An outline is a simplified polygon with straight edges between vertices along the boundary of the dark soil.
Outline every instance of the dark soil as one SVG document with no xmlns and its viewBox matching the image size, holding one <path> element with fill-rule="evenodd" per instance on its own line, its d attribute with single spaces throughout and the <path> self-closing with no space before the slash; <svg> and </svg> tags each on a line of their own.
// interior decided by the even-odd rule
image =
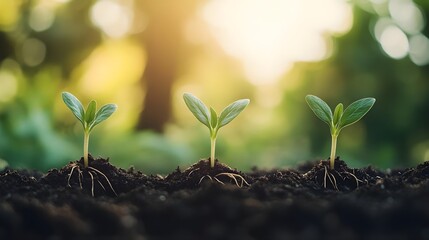
<svg viewBox="0 0 429 240">
<path fill-rule="evenodd" d="M 90 158 L 89 165 L 100 172 L 82 167 L 82 160 L 70 163 L 61 169 L 54 169 L 45 174 L 22 170 L 6 169 L 0 173 L 0 239 L 235 239 L 366 239 L 429 239 L 429 163 L 425 162 L 415 168 L 394 170 L 386 172 L 376 170 L 370 167 L 359 169 L 350 169 L 342 160 L 336 159 L 335 170 L 330 170 L 328 161 L 322 161 L 292 169 L 264 171 L 256 170 L 249 173 L 243 173 L 218 162 L 210 169 L 208 160 L 202 160 L 182 172 L 179 168 L 167 176 L 148 176 L 132 169 L 127 170 L 119 169 L 109 164 L 108 160 Z"/>
</svg>

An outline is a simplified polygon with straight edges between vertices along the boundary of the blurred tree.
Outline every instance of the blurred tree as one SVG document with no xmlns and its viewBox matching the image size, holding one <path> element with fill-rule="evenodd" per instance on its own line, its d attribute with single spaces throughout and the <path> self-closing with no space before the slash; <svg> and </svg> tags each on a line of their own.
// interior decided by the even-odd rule
<svg viewBox="0 0 429 240">
<path fill-rule="evenodd" d="M 155 1 L 150 0 L 139 2 L 140 8 L 144 9 L 147 14 L 148 19 L 148 25 L 141 37 L 145 45 L 148 58 L 142 82 L 146 91 L 146 95 L 144 99 L 144 106 L 137 125 L 137 129 L 149 129 L 158 132 L 162 132 L 165 124 L 171 117 L 172 106 L 171 101 L 173 83 L 178 77 L 179 68 L 183 66 L 183 63 L 190 51 L 185 51 L 185 39 L 184 28 L 188 19 L 194 12 L 196 5 L 196 0 L 177 1 L 173 0 Z"/>
</svg>

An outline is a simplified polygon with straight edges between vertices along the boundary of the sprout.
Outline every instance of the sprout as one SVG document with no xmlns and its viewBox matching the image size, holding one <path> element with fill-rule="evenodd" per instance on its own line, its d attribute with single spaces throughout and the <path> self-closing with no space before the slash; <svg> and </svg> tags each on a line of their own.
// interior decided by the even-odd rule
<svg viewBox="0 0 429 240">
<path fill-rule="evenodd" d="M 211 151 L 210 164 L 213 169 L 215 161 L 215 148 L 217 135 L 220 128 L 228 124 L 235 118 L 246 108 L 250 101 L 249 99 L 244 99 L 238 100 L 229 105 L 221 112 L 219 117 L 213 108 L 208 109 L 203 102 L 196 97 L 189 93 L 185 93 L 183 96 L 185 102 L 188 108 L 199 121 L 209 128 L 210 133 L 211 145 Z"/>
<path fill-rule="evenodd" d="M 344 127 L 354 124 L 358 121 L 371 109 L 374 104 L 376 100 L 373 98 L 364 98 L 356 101 L 351 104 L 343 111 L 343 104 L 339 103 L 336 107 L 333 115 L 329 106 L 323 100 L 316 96 L 312 95 L 307 95 L 306 100 L 309 106 L 316 116 L 324 122 L 328 124 L 330 128 L 332 139 L 331 151 L 330 160 L 330 168 L 334 170 L 334 165 L 336 150 L 337 139 L 340 132 Z"/>
<path fill-rule="evenodd" d="M 109 104 L 102 106 L 97 112 L 97 106 L 96 101 L 92 100 L 88 105 L 86 111 L 83 107 L 80 101 L 72 94 L 67 92 L 63 92 L 62 97 L 64 102 L 74 115 L 82 124 L 84 131 L 84 167 L 88 167 L 88 152 L 89 138 L 90 134 L 94 127 L 111 116 L 115 112 L 117 108 L 117 104 Z"/>
</svg>

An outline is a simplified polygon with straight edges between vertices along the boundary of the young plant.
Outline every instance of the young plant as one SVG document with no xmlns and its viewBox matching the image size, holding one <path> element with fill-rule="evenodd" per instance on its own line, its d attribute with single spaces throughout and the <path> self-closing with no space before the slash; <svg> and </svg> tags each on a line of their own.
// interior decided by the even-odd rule
<svg viewBox="0 0 429 240">
<path fill-rule="evenodd" d="M 83 107 L 80 101 L 72 94 L 67 92 L 63 92 L 62 95 L 63 100 L 67 107 L 71 110 L 74 115 L 82 124 L 84 131 L 84 168 L 88 167 L 88 154 L 89 138 L 90 134 L 94 127 L 111 116 L 115 112 L 117 108 L 117 104 L 109 104 L 102 106 L 97 112 L 97 105 L 96 101 L 92 100 L 87 106 L 86 111 Z"/>
<path fill-rule="evenodd" d="M 215 148 L 217 135 L 220 128 L 228 124 L 235 118 L 246 108 L 250 101 L 249 99 L 244 99 L 238 100 L 227 106 L 218 116 L 214 109 L 210 107 L 210 111 L 203 102 L 196 97 L 189 93 L 185 93 L 183 96 L 185 102 L 188 108 L 199 121 L 209 128 L 210 133 L 211 145 L 211 151 L 210 164 L 213 169 L 215 161 Z"/>
<path fill-rule="evenodd" d="M 312 95 L 307 95 L 306 100 L 309 106 L 316 116 L 324 122 L 329 125 L 332 138 L 331 152 L 330 159 L 330 169 L 334 169 L 334 164 L 336 151 L 337 139 L 340 132 L 344 127 L 354 124 L 358 121 L 371 109 L 374 104 L 376 100 L 373 98 L 364 98 L 356 101 L 351 104 L 343 111 L 343 104 L 339 103 L 336 107 L 333 115 L 329 106 L 323 100 L 316 96 Z"/>
</svg>

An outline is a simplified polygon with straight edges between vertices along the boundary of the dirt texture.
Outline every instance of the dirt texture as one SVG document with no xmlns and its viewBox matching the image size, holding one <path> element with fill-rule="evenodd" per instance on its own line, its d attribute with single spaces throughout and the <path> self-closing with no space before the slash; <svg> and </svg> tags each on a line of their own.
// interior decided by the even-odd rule
<svg viewBox="0 0 429 240">
<path fill-rule="evenodd" d="M 105 159 L 94 160 L 91 156 L 88 169 L 82 165 L 83 160 L 72 162 L 60 169 L 53 169 L 46 173 L 9 169 L 0 172 L 0 239 L 194 239 L 351 239 L 389 239 L 429 239 L 429 162 L 424 163 L 414 168 L 381 171 L 368 167 L 360 169 L 350 169 L 343 161 L 336 159 L 335 170 L 330 170 L 328 161 L 309 163 L 294 169 L 264 171 L 255 169 L 248 173 L 238 171 L 216 161 L 215 168 L 210 168 L 208 160 L 202 160 L 184 170 L 177 169 L 167 176 L 149 176 L 133 169 L 125 170 L 114 167 Z"/>
</svg>

